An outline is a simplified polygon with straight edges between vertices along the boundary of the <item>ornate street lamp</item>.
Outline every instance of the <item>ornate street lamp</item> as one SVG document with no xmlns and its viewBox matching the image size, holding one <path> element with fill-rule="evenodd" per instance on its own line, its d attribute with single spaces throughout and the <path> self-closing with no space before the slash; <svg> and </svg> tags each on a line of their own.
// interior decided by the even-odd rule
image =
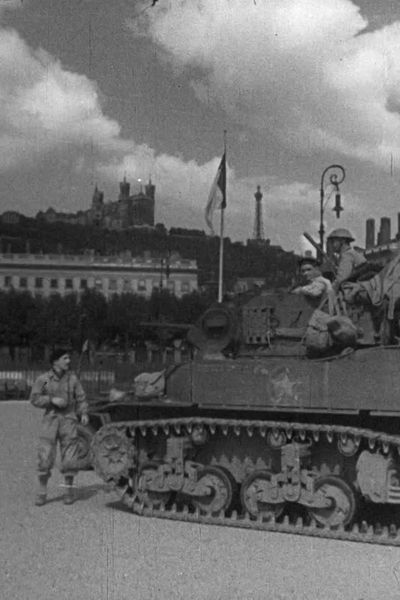
<svg viewBox="0 0 400 600">
<path fill-rule="evenodd" d="M 324 180 L 325 176 L 329 171 L 334 171 L 329 175 L 329 180 L 335 191 L 335 205 L 333 209 L 336 213 L 336 217 L 340 218 L 340 212 L 344 209 L 341 205 L 341 198 L 339 186 L 345 179 L 345 169 L 340 165 L 333 164 L 327 167 L 323 172 L 321 177 L 320 192 L 320 227 L 319 231 L 320 241 L 320 246 L 321 256 L 324 251 L 324 236 L 325 232 L 324 225 L 324 210 L 325 208 L 324 204 L 325 196 Z"/>
</svg>

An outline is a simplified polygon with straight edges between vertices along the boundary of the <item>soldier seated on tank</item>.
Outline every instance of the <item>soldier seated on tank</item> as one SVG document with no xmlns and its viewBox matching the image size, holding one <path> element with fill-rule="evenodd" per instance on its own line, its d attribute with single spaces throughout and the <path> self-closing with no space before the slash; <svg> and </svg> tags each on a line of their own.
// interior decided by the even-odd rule
<svg viewBox="0 0 400 600">
<path fill-rule="evenodd" d="M 328 241 L 334 253 L 339 254 L 339 260 L 336 275 L 332 284 L 334 292 L 337 292 L 343 283 L 349 281 L 353 281 L 365 271 L 369 269 L 369 265 L 362 253 L 354 249 L 350 245 L 355 239 L 349 230 L 343 228 L 339 228 L 332 231 L 328 237 Z"/>
<path fill-rule="evenodd" d="M 316 308 L 323 304 L 323 300 L 327 298 L 332 292 L 332 285 L 329 279 L 322 276 L 319 262 L 314 257 L 302 257 L 299 261 L 299 271 L 305 285 L 298 286 L 291 290 L 291 293 L 296 294 L 303 295 L 307 302 L 314 308 Z"/>
</svg>

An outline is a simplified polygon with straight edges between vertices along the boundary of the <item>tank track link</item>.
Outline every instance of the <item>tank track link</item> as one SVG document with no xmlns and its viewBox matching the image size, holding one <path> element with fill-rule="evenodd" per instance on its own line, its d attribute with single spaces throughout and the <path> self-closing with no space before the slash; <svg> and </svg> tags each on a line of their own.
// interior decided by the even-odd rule
<svg viewBox="0 0 400 600">
<path fill-rule="evenodd" d="M 400 437 L 367 429 L 337 425 L 331 425 L 276 421 L 229 419 L 193 417 L 131 421 L 107 424 L 98 433 L 94 443 L 94 448 L 109 431 L 115 431 L 123 435 L 128 431 L 133 439 L 138 433 L 145 437 L 148 431 L 155 435 L 160 431 L 167 435 L 171 433 L 191 433 L 193 427 L 201 425 L 207 428 L 214 435 L 218 430 L 225 436 L 231 429 L 238 437 L 244 429 L 249 437 L 257 434 L 265 437 L 269 430 L 285 433 L 289 441 L 295 436 L 302 440 L 311 435 L 314 441 L 318 441 L 323 434 L 330 443 L 352 437 L 356 442 L 357 446 L 364 440 L 372 451 L 374 449 L 386 456 L 391 449 L 400 455 Z M 312 521 L 306 524 L 301 517 L 296 518 L 294 523 L 287 514 L 281 519 L 275 520 L 273 516 L 269 521 L 251 518 L 249 514 L 240 515 L 234 510 L 228 513 L 222 511 L 217 515 L 207 515 L 186 505 L 179 507 L 176 503 L 158 508 L 149 507 L 137 501 L 137 496 L 127 493 L 127 486 L 119 487 L 115 481 L 114 486 L 120 494 L 122 502 L 138 515 L 201 524 L 225 526 L 280 533 L 285 533 L 330 539 L 395 546 L 400 546 L 400 528 L 393 524 L 383 526 L 378 522 L 369 523 L 365 520 L 352 525 L 350 529 L 340 526 L 336 529 L 318 526 Z"/>
</svg>

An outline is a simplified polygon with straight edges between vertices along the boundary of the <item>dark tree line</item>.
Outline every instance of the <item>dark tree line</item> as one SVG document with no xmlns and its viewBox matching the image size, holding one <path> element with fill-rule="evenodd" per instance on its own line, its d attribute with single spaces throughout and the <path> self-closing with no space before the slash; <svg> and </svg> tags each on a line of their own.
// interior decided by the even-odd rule
<svg viewBox="0 0 400 600">
<path fill-rule="evenodd" d="M 21 223 L 13 225 L 0 223 L 0 235 L 2 243 L 2 251 L 42 253 L 83 253 L 90 249 L 101 255 L 111 255 L 129 251 L 134 257 L 150 251 L 155 255 L 166 257 L 170 253 L 177 252 L 184 258 L 197 260 L 199 272 L 199 285 L 215 283 L 218 275 L 217 271 L 219 250 L 219 238 L 207 236 L 202 231 L 171 228 L 168 232 L 163 224 L 159 224 L 153 229 L 133 229 L 121 231 L 102 229 L 98 227 L 56 223 L 51 224 L 29 218 L 23 217 Z M 233 242 L 228 237 L 224 241 L 224 282 L 229 290 L 237 278 L 251 276 L 267 278 L 267 285 L 279 287 L 290 284 L 296 269 L 296 257 L 293 252 L 287 252 L 278 247 L 264 244 Z"/>
<path fill-rule="evenodd" d="M 9 346 L 11 357 L 16 346 L 30 348 L 39 354 L 45 346 L 66 345 L 78 351 L 87 338 L 96 349 L 105 343 L 126 351 L 132 345 L 152 338 L 156 340 L 165 335 L 168 330 L 159 327 L 160 323 L 170 323 L 187 324 L 193 323 L 212 302 L 209 296 L 195 292 L 178 299 L 165 290 L 155 290 L 149 299 L 130 293 L 114 295 L 108 300 L 96 290 L 88 290 L 80 296 L 73 294 L 62 297 L 57 294 L 47 297 L 34 297 L 28 292 L 17 292 L 12 290 L 7 292 L 0 291 L 0 346 Z M 145 323 L 156 323 L 154 328 Z"/>
</svg>

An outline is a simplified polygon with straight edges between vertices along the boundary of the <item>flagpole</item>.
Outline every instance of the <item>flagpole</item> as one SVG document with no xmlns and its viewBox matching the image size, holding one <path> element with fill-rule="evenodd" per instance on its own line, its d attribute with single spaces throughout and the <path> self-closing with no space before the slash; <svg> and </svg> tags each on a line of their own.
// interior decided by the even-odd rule
<svg viewBox="0 0 400 600">
<path fill-rule="evenodd" d="M 219 270 L 218 291 L 218 302 L 221 303 L 223 295 L 223 257 L 224 223 L 224 210 L 222 207 L 221 211 L 220 228 L 220 233 L 219 256 Z"/>
<path fill-rule="evenodd" d="M 224 240 L 224 216 L 225 206 L 221 207 L 220 228 L 220 233 L 219 256 L 219 268 L 218 291 L 218 302 L 222 304 L 223 294 L 223 262 Z M 226 161 L 226 135 L 228 131 L 224 130 L 224 147 L 225 163 Z M 225 185 L 225 199 L 226 197 L 226 183 Z"/>
</svg>

